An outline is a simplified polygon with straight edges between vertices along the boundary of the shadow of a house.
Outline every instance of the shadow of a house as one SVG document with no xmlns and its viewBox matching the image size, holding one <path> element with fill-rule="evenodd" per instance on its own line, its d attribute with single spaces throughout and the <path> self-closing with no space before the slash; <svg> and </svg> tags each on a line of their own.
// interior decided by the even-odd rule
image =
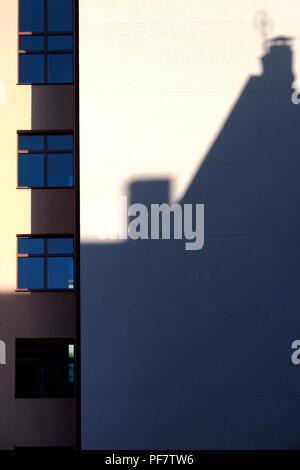
<svg viewBox="0 0 300 470">
<path fill-rule="evenodd" d="M 292 341 L 300 335 L 300 156 L 299 152 L 300 120 L 299 108 L 291 103 L 292 65 L 292 52 L 287 40 L 283 39 L 269 43 L 270 48 L 263 58 L 263 75 L 250 78 L 227 121 L 180 203 L 205 203 L 205 245 L 201 251 L 189 252 L 184 250 L 184 240 L 139 240 L 116 244 L 82 244 L 81 249 L 82 329 L 82 404 L 83 446 L 107 449 L 259 449 L 300 448 L 300 373 L 290 360 Z M 131 202 L 167 202 L 168 181 L 132 182 Z"/>
</svg>

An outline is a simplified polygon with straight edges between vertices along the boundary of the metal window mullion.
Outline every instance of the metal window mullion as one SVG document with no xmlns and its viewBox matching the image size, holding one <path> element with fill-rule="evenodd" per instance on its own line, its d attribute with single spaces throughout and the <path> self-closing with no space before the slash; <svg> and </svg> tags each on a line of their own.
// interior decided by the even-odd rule
<svg viewBox="0 0 300 470">
<path fill-rule="evenodd" d="M 44 187 L 47 187 L 48 185 L 47 165 L 47 137 L 48 136 L 44 135 L 44 169 Z"/>
<path fill-rule="evenodd" d="M 47 0 L 44 0 L 44 75 L 45 73 L 44 82 L 47 83 L 48 83 L 48 73 L 47 54 L 47 35 L 48 31 L 47 26 Z"/>
<path fill-rule="evenodd" d="M 45 49 L 44 54 L 44 77 L 45 75 L 44 80 L 45 84 L 49 83 L 48 82 L 48 71 L 47 56 L 47 52 Z M 45 41 L 47 41 L 46 35 L 45 37 Z"/>
<path fill-rule="evenodd" d="M 44 288 L 46 291 L 48 282 L 47 275 L 47 238 L 45 238 L 44 241 Z"/>
<path fill-rule="evenodd" d="M 43 254 L 27 253 L 18 253 L 17 256 L 19 258 L 43 258 L 44 255 Z"/>
<path fill-rule="evenodd" d="M 44 35 L 44 31 L 37 32 L 31 31 L 27 31 L 29 32 L 19 32 L 18 35 L 21 36 L 42 36 Z"/>
<path fill-rule="evenodd" d="M 62 257 L 73 258 L 74 256 L 74 254 L 67 253 L 67 254 L 60 253 L 54 254 L 56 253 L 49 253 L 48 252 L 47 257 L 52 258 L 56 257 L 58 258 Z"/>
<path fill-rule="evenodd" d="M 55 55 L 62 54 L 72 54 L 72 49 L 50 49 L 49 51 L 45 51 L 46 56 L 48 54 L 57 54 Z"/>
<path fill-rule="evenodd" d="M 50 154 L 71 154 L 74 152 L 71 150 L 62 150 L 56 149 L 58 150 L 47 150 L 47 153 Z"/>
<path fill-rule="evenodd" d="M 18 53 L 21 54 L 44 54 L 44 49 L 42 50 L 35 50 L 28 49 L 24 50 L 18 50 Z"/>
<path fill-rule="evenodd" d="M 39 155 L 44 153 L 44 150 L 40 149 L 42 150 L 18 150 L 18 154 L 21 155 L 19 154 L 26 155 L 31 154 L 35 155 L 33 154 Z"/>
<path fill-rule="evenodd" d="M 73 36 L 73 32 L 63 31 L 51 31 L 50 33 L 50 31 L 46 33 L 50 36 Z"/>
<path fill-rule="evenodd" d="M 54 36 L 72 36 L 73 34 L 72 32 L 66 31 L 47 31 L 47 35 Z M 40 31 L 36 32 L 37 31 L 19 32 L 18 35 L 21 36 L 43 36 L 45 33 L 45 29 L 44 31 Z"/>
</svg>

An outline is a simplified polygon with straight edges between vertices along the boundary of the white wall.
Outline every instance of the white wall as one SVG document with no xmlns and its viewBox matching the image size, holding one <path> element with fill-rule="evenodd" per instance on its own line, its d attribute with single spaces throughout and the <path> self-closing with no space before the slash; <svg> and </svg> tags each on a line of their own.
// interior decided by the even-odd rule
<svg viewBox="0 0 300 470">
<path fill-rule="evenodd" d="M 270 36 L 285 35 L 294 36 L 294 72 L 299 77 L 299 30 L 300 10 L 298 0 L 214 0 L 207 2 L 196 0 L 80 0 L 80 114 L 81 176 L 81 233 L 83 240 L 100 238 L 104 235 L 120 233 L 121 217 L 118 196 L 127 193 L 127 186 L 132 180 L 165 177 L 172 179 L 171 195 L 174 200 L 182 196 L 218 133 L 250 75 L 259 74 L 261 70 L 259 59 L 262 54 L 262 40 L 255 26 L 255 15 L 262 9 L 270 16 Z"/>
<path fill-rule="evenodd" d="M 282 45 L 273 47 L 265 59 L 266 69 L 262 70 L 262 39 L 254 27 L 253 18 L 257 10 L 265 9 L 274 23 L 270 36 L 287 35 L 296 37 L 293 45 L 294 75 L 299 78 L 299 1 L 213 0 L 209 2 L 190 0 L 80 0 L 80 13 L 81 309 L 82 365 L 82 425 L 83 447 L 91 449 L 291 449 L 299 447 L 300 421 L 300 394 L 299 369 L 291 363 L 291 343 L 300 336 L 299 258 L 300 254 L 300 170 L 299 151 L 300 107 L 292 104 L 290 48 Z M 129 183 L 142 181 L 130 187 L 135 198 L 164 198 L 169 177 L 172 181 L 172 197 L 184 202 L 205 203 L 205 242 L 203 250 L 193 253 L 185 251 L 181 240 L 143 240 L 114 243 L 99 239 L 99 232 L 118 233 L 121 218 L 101 209 L 105 201 L 117 207 L 119 195 L 127 193 Z"/>
</svg>

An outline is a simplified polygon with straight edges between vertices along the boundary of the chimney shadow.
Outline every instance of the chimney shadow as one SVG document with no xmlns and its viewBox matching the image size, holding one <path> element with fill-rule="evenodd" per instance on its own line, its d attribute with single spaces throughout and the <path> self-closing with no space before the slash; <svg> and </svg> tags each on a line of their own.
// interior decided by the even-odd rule
<svg viewBox="0 0 300 470">
<path fill-rule="evenodd" d="M 300 389 L 299 374 L 290 362 L 290 345 L 300 328 L 299 258 L 300 254 L 300 160 L 299 147 L 300 111 L 291 101 L 291 85 L 293 81 L 291 38 L 278 37 L 268 42 L 266 52 L 262 59 L 263 75 L 250 77 L 225 124 L 196 174 L 180 204 L 205 204 L 205 241 L 203 250 L 193 252 L 184 250 L 184 240 L 142 240 L 108 244 L 81 244 L 82 342 L 83 443 L 96 448 L 145 449 L 293 449 L 299 447 L 299 421 L 297 417 Z M 131 182 L 129 201 L 148 203 L 167 202 L 168 181 Z"/>
</svg>

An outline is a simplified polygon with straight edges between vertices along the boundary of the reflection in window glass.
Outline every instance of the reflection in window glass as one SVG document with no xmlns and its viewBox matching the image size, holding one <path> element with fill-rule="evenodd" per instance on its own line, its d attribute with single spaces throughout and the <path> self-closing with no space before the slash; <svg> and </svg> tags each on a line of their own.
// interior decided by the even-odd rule
<svg viewBox="0 0 300 470">
<path fill-rule="evenodd" d="M 44 154 L 19 154 L 18 161 L 18 187 L 44 187 Z"/>
<path fill-rule="evenodd" d="M 69 363 L 69 383 L 74 383 L 74 363 Z"/>
<path fill-rule="evenodd" d="M 74 289 L 74 277 L 73 258 L 69 257 L 49 257 L 48 260 L 47 270 L 48 284 L 48 289 Z"/>
<path fill-rule="evenodd" d="M 43 258 L 36 257 L 30 258 L 18 258 L 18 289 L 44 289 L 44 263 Z"/>
<path fill-rule="evenodd" d="M 70 344 L 68 348 L 69 350 L 69 358 L 74 358 L 74 344 Z"/>
<path fill-rule="evenodd" d="M 47 5 L 47 9 L 48 31 L 53 32 L 61 32 L 59 31 L 71 32 L 73 28 L 72 27 L 73 20 L 72 11 L 72 0 L 52 0 L 50 1 L 48 0 Z"/>
<path fill-rule="evenodd" d="M 19 32 L 44 32 L 44 0 L 19 0 Z"/>
<path fill-rule="evenodd" d="M 44 54 L 31 54 L 25 53 L 27 54 L 19 54 L 19 83 L 44 83 Z"/>
<path fill-rule="evenodd" d="M 49 53 L 47 56 L 48 64 L 48 83 L 72 83 L 73 79 L 73 63 L 72 54 L 53 54 Z"/>
</svg>

